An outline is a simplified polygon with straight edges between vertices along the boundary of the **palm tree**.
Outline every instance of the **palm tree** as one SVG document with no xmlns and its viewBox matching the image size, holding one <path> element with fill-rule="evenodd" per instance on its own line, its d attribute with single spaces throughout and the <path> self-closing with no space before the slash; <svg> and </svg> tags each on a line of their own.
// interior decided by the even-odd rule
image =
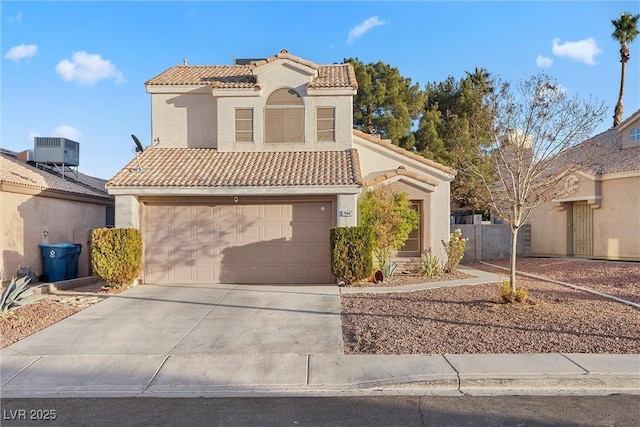
<svg viewBox="0 0 640 427">
<path fill-rule="evenodd" d="M 633 42 L 639 32 L 638 27 L 638 23 L 640 15 L 633 15 L 630 13 L 622 13 L 619 19 L 611 21 L 616 30 L 612 34 L 612 38 L 620 44 L 621 79 L 619 97 L 615 109 L 613 127 L 617 126 L 622 121 L 623 109 L 624 81 L 625 83 L 626 64 L 630 58 L 629 49 L 627 45 Z"/>
</svg>

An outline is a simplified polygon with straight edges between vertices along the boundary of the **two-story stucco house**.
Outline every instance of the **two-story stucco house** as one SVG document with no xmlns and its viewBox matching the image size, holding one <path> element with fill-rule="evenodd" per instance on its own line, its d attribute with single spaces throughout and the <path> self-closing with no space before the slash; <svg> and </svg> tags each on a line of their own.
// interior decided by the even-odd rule
<svg viewBox="0 0 640 427">
<path fill-rule="evenodd" d="M 143 283 L 203 282 L 208 283 L 333 283 L 329 257 L 329 228 L 357 225 L 357 203 L 359 195 L 369 186 L 387 184 L 408 193 L 421 218 L 420 228 L 413 234 L 399 255 L 416 256 L 429 249 L 442 256 L 441 240 L 448 238 L 450 183 L 456 171 L 397 147 L 387 141 L 352 129 L 353 98 L 357 90 L 356 76 L 350 64 L 319 65 L 282 51 L 266 59 L 231 65 L 201 66 L 182 65 L 170 68 L 145 83 L 146 90 L 151 95 L 153 144 L 114 176 L 107 184 L 108 192 L 116 197 L 116 226 L 141 228 L 144 244 Z"/>
</svg>

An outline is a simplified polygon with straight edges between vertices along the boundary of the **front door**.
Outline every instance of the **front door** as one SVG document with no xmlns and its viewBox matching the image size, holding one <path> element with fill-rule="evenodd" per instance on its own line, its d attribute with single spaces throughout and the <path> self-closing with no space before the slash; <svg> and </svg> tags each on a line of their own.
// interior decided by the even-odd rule
<svg viewBox="0 0 640 427">
<path fill-rule="evenodd" d="M 573 202 L 573 250 L 574 256 L 583 257 L 588 257 L 592 255 L 592 209 L 586 201 Z"/>
<path fill-rule="evenodd" d="M 422 208 L 421 201 L 411 201 L 411 208 L 418 212 L 420 220 L 417 228 L 410 233 L 408 238 L 403 247 L 399 249 L 397 256 L 404 257 L 420 257 L 422 250 L 422 237 L 423 229 Z"/>
</svg>

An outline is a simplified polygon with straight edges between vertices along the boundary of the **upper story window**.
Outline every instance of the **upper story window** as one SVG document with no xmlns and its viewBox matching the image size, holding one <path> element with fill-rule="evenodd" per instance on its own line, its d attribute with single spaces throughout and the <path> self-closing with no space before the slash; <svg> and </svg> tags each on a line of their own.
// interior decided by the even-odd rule
<svg viewBox="0 0 640 427">
<path fill-rule="evenodd" d="M 335 141 L 335 108 L 331 107 L 317 107 L 317 141 Z"/>
<path fill-rule="evenodd" d="M 640 128 L 636 127 L 632 129 L 630 133 L 630 140 L 633 142 L 640 142 Z"/>
<path fill-rule="evenodd" d="M 253 142 L 253 108 L 235 108 L 235 142 Z"/>
<path fill-rule="evenodd" d="M 268 97 L 265 109 L 265 143 L 304 143 L 304 123 L 305 111 L 302 99 L 298 93 L 292 89 L 283 88 L 275 91 Z"/>
</svg>

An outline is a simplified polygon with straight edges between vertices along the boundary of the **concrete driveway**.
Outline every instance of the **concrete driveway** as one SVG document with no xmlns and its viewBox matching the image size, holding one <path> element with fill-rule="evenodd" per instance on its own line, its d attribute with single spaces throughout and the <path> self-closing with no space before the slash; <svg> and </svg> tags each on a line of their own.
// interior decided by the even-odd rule
<svg viewBox="0 0 640 427">
<path fill-rule="evenodd" d="M 185 284 L 159 285 L 145 284 L 111 297 L 46 329 L 8 347 L 19 354 L 32 355 L 175 355 L 256 354 L 343 354 L 338 287 L 334 285 L 294 286 L 242 285 L 201 285 Z"/>
</svg>

